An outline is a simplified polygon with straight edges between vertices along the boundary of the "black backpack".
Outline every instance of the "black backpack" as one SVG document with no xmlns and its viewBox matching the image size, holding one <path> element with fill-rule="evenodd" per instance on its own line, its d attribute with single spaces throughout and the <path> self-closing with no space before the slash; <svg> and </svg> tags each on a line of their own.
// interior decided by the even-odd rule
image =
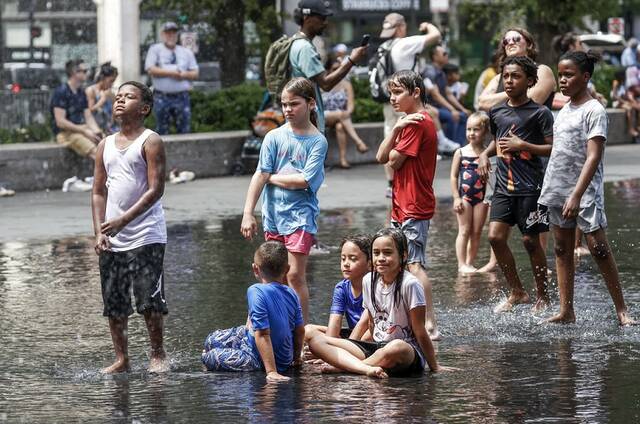
<svg viewBox="0 0 640 424">
<path fill-rule="evenodd" d="M 373 99 L 378 102 L 385 103 L 389 101 L 390 97 L 388 90 L 387 83 L 390 76 L 394 73 L 394 69 L 390 54 L 396 38 L 383 42 L 378 48 L 375 55 L 371 60 L 369 66 L 369 72 L 370 92 Z"/>
</svg>

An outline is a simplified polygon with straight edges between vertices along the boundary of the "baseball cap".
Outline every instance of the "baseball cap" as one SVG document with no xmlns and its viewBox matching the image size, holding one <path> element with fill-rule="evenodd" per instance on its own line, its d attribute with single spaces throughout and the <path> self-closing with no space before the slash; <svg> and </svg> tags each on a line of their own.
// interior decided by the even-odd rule
<svg viewBox="0 0 640 424">
<path fill-rule="evenodd" d="M 405 23 L 404 17 L 400 14 L 395 12 L 387 15 L 384 20 L 382 27 L 383 28 L 380 34 L 380 38 L 391 38 L 395 33 L 397 25 L 398 26 Z"/>
<path fill-rule="evenodd" d="M 178 26 L 175 22 L 169 21 L 167 22 L 165 22 L 162 26 L 162 31 L 178 31 Z"/>
<path fill-rule="evenodd" d="M 314 14 L 324 16 L 330 16 L 334 14 L 330 7 L 331 3 L 327 0 L 299 0 L 298 7 L 303 15 L 307 15 Z"/>
</svg>

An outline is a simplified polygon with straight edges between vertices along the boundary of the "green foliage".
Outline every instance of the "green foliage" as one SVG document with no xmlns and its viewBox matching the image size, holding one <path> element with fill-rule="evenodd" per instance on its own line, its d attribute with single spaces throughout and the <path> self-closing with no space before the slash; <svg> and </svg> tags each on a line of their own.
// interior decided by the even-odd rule
<svg viewBox="0 0 640 424">
<path fill-rule="evenodd" d="M 191 97 L 192 123 L 192 131 L 197 132 L 249 129 L 249 123 L 256 113 L 263 99 L 265 88 L 257 84 L 251 83 L 246 83 L 224 89 L 214 93 L 192 92 Z"/>
<path fill-rule="evenodd" d="M 473 103 L 476 84 L 480 75 L 486 67 L 484 66 L 468 66 L 461 68 L 461 80 L 468 83 L 469 87 L 465 97 L 463 98 L 461 103 L 467 108 L 474 111 Z"/>
<path fill-rule="evenodd" d="M 615 74 L 620 68 L 612 65 L 606 64 L 601 64 L 596 66 L 593 76 L 591 80 L 595 86 L 597 92 L 605 96 L 609 102 L 609 106 L 611 106 L 611 101 L 610 94 Z"/>
<path fill-rule="evenodd" d="M 354 95 L 355 101 L 354 112 L 352 119 L 354 123 L 367 122 L 379 122 L 384 120 L 383 111 L 383 104 L 375 101 L 371 98 L 369 87 L 369 81 L 366 79 L 351 78 L 351 82 L 354 89 Z"/>
<path fill-rule="evenodd" d="M 11 130 L 0 128 L 0 144 L 27 143 L 32 142 L 53 141 L 53 134 L 49 123 L 43 124 L 32 124 L 13 130 Z"/>
</svg>

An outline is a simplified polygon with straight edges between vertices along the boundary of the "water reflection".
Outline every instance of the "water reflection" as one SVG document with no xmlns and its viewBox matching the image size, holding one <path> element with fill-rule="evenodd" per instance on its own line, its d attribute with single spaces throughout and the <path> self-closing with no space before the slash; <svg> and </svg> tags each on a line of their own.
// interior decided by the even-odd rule
<svg viewBox="0 0 640 424">
<path fill-rule="evenodd" d="M 97 372 L 113 358 L 107 323 L 103 317 L 97 261 L 90 237 L 1 244 L 0 249 L 0 421 L 47 422 L 77 421 L 158 422 L 243 421 L 255 422 L 379 421 L 470 422 L 639 422 L 640 390 L 636 377 L 640 371 L 640 328 L 618 328 L 609 296 L 591 258 L 582 258 L 577 265 L 575 299 L 578 324 L 565 326 L 539 325 L 545 316 L 533 317 L 525 305 L 510 314 L 494 315 L 491 310 L 504 291 L 504 282 L 499 274 L 457 275 L 454 248 L 456 225 L 448 204 L 442 202 L 430 229 L 429 274 L 435 287 L 437 314 L 445 339 L 435 345 L 441 361 L 464 371 L 379 382 L 348 375 L 320 376 L 318 369 L 310 366 L 291 373 L 291 383 L 268 386 L 262 373 L 242 374 L 202 373 L 199 357 L 203 339 L 212 329 L 230 327 L 246 319 L 245 291 L 253 279 L 250 267 L 252 254 L 259 241 L 245 242 L 238 235 L 240 216 L 213 217 L 207 222 L 189 222 L 171 227 L 165 262 L 169 315 L 166 322 L 166 347 L 171 357 L 172 372 L 162 377 L 146 373 L 148 340 L 143 320 L 136 316 L 129 322 L 130 352 L 133 368 L 130 374 L 105 377 Z M 387 212 L 383 207 L 323 211 L 319 237 L 327 249 L 313 256 L 309 266 L 312 321 L 327 322 L 333 285 L 340 280 L 338 246 L 343 234 L 375 230 L 385 221 Z M 640 206 L 640 183 L 607 185 L 609 232 L 631 314 L 640 317 L 635 305 L 640 299 L 640 265 L 633 255 L 639 233 L 635 212 Z M 513 248 L 526 288 L 534 286 L 523 248 L 517 242 Z"/>
</svg>

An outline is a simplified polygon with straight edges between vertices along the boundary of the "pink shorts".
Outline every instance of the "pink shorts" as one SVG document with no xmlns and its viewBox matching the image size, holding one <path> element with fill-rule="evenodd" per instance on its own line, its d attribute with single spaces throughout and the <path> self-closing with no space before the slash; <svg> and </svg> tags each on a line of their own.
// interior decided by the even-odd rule
<svg viewBox="0 0 640 424">
<path fill-rule="evenodd" d="M 264 233 L 266 241 L 274 240 L 279 241 L 284 243 L 288 251 L 294 253 L 301 253 L 305 255 L 308 255 L 315 241 L 315 236 L 301 229 L 300 229 L 289 235 L 284 235 L 268 232 Z"/>
</svg>

